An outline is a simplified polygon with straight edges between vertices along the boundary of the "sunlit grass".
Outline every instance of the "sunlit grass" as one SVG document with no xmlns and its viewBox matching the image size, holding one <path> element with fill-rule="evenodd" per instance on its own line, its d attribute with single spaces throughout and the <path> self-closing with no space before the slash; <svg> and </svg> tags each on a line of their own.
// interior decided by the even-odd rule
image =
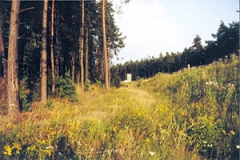
<svg viewBox="0 0 240 160">
<path fill-rule="evenodd" d="M 239 72 L 238 61 L 225 64 L 221 61 L 202 68 L 187 70 L 180 73 L 170 74 L 159 74 L 147 80 L 139 80 L 135 82 L 122 84 L 122 87 L 118 89 L 114 88 L 107 92 L 101 87 L 94 85 L 90 85 L 89 90 L 85 92 L 83 88 L 77 87 L 78 101 L 74 102 L 58 98 L 50 99 L 47 105 L 43 105 L 39 102 L 34 102 L 31 107 L 31 112 L 25 112 L 18 116 L 11 119 L 4 115 L 0 117 L 0 159 L 64 159 L 68 158 L 75 159 L 174 159 L 187 159 L 218 158 L 222 156 L 227 159 L 234 158 L 238 158 L 236 152 L 236 148 L 239 133 L 237 128 L 239 128 L 237 103 L 236 97 L 237 93 L 237 73 Z M 219 154 L 224 151 L 224 155 Z"/>
</svg>

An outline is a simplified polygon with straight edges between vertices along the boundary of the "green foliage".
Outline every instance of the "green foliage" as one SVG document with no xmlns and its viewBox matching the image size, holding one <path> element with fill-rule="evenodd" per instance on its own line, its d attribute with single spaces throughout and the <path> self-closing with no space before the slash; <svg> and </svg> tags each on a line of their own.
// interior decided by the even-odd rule
<svg viewBox="0 0 240 160">
<path fill-rule="evenodd" d="M 121 80 L 119 76 L 118 77 L 114 77 L 114 79 L 111 79 L 111 86 L 113 86 L 117 88 L 119 88 L 121 85 Z"/>
<path fill-rule="evenodd" d="M 227 159 L 231 160 L 239 159 L 237 146 L 239 141 L 239 130 L 240 126 L 238 112 L 237 95 L 239 64 L 239 60 L 229 63 L 217 62 L 201 69 L 190 70 L 177 74 L 160 74 L 148 80 L 142 80 L 140 87 L 137 87 L 135 82 L 129 83 L 128 87 L 123 87 L 105 92 L 98 88 L 91 92 L 86 92 L 80 97 L 84 100 L 79 104 L 66 102 L 58 99 L 51 101 L 52 108 L 36 108 L 29 114 L 22 114 L 15 120 L 0 119 L 0 159 L 7 159 L 49 159 L 153 159 Z"/>
<path fill-rule="evenodd" d="M 126 73 L 132 73 L 134 81 L 138 75 L 141 78 L 148 78 L 154 76 L 160 72 L 165 73 L 173 73 L 188 67 L 188 63 L 191 67 L 195 66 L 199 66 L 209 64 L 219 59 L 224 59 L 225 56 L 229 57 L 231 54 L 234 55 L 239 51 L 237 51 L 239 38 L 239 22 L 233 22 L 227 27 L 222 21 L 216 34 L 212 34 L 213 38 L 217 40 L 211 41 L 207 41 L 207 46 L 202 46 L 201 41 L 201 37 L 197 35 L 193 40 L 193 45 L 190 44 L 190 47 L 186 47 L 183 52 L 172 53 L 166 52 L 164 57 L 162 53 L 157 57 L 149 57 L 144 59 L 140 61 L 129 61 L 122 64 L 118 64 L 111 67 L 111 72 L 113 73 L 117 70 L 119 74 L 121 79 L 125 78 Z"/>
<path fill-rule="evenodd" d="M 141 80 L 139 76 L 137 76 L 136 79 L 137 83 L 137 87 L 141 87 L 142 80 Z"/>
<path fill-rule="evenodd" d="M 44 103 L 44 107 L 51 108 L 53 107 L 53 100 L 52 99 L 48 99 L 46 103 L 45 105 Z"/>
<path fill-rule="evenodd" d="M 236 86 L 238 85 L 237 80 L 238 78 L 236 73 L 238 69 L 239 61 L 237 62 L 234 54 L 234 62 L 228 63 L 224 65 L 222 61 L 214 63 L 207 67 L 189 71 L 169 77 L 168 83 L 161 81 L 160 85 L 157 81 L 166 75 L 159 75 L 157 79 L 155 78 L 151 80 L 148 84 L 155 85 L 154 91 L 164 92 L 167 97 L 171 97 L 172 105 L 178 108 L 175 118 L 178 127 L 184 124 L 185 128 L 185 133 L 187 136 L 186 143 L 188 150 L 194 150 L 202 156 L 215 159 L 221 157 L 221 151 L 225 153 L 224 157 L 229 158 L 230 156 L 236 157 L 236 143 L 232 143 L 236 137 L 236 133 L 239 125 L 237 121 L 238 113 L 237 96 Z"/>
<path fill-rule="evenodd" d="M 84 89 L 85 91 L 89 91 L 90 89 L 91 81 L 88 79 L 87 79 L 84 84 Z"/>
<path fill-rule="evenodd" d="M 26 85 L 27 81 L 27 78 L 24 78 L 22 81 L 22 85 L 20 89 L 19 96 L 20 94 L 20 102 L 21 110 L 24 111 L 28 111 L 30 110 L 30 106 L 29 97 L 30 99 L 29 94 L 30 92 L 28 88 L 27 87 L 27 83 Z"/>
<path fill-rule="evenodd" d="M 56 93 L 57 97 L 62 98 L 67 98 L 72 101 L 77 101 L 76 87 L 73 82 L 72 83 L 71 77 L 69 72 L 67 72 L 66 71 L 64 79 L 63 77 L 59 77 L 56 81 Z"/>
<path fill-rule="evenodd" d="M 95 79 L 95 82 L 98 87 L 103 88 L 104 88 L 104 87 L 103 83 L 99 80 Z"/>
</svg>

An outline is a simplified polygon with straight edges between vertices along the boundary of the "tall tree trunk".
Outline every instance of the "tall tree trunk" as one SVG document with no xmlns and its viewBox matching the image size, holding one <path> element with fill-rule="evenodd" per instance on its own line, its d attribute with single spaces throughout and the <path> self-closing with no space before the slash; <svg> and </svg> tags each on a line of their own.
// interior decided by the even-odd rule
<svg viewBox="0 0 240 160">
<path fill-rule="evenodd" d="M 1 72 L 0 75 L 4 75 L 3 76 L 5 80 L 6 83 L 7 68 L 7 64 L 5 55 L 4 50 L 3 34 L 2 28 L 1 26 L 1 22 L 0 25 L 0 68 L 1 66 L 0 71 Z"/>
<path fill-rule="evenodd" d="M 55 62 L 55 76 L 58 77 L 59 77 L 60 71 L 59 67 L 60 63 L 59 64 L 60 60 L 61 46 L 61 42 L 59 36 L 59 26 L 58 28 L 59 24 L 59 15 L 58 17 L 55 11 L 56 16 L 54 17 L 56 17 L 55 26 L 55 33 L 56 31 L 55 35 L 56 41 L 57 52 L 55 52 L 55 57 L 56 55 Z"/>
<path fill-rule="evenodd" d="M 7 96 L 8 113 L 11 117 L 20 113 L 19 96 L 19 88 L 18 69 L 18 18 L 20 7 L 20 0 L 16 0 L 12 1 L 10 20 L 10 31 L 9 35 L 8 52 L 8 58 L 7 87 Z"/>
<path fill-rule="evenodd" d="M 107 66 L 108 70 L 108 83 L 110 89 L 111 76 L 110 67 L 110 60 L 111 54 L 110 49 L 107 49 L 108 61 L 108 68 Z"/>
<path fill-rule="evenodd" d="M 79 41 L 79 46 L 80 62 L 80 81 L 82 88 L 84 84 L 84 73 L 83 58 L 84 42 L 84 0 L 82 0 L 82 12 L 81 16 L 82 16 L 80 32 Z"/>
<path fill-rule="evenodd" d="M 52 4 L 51 15 L 51 60 L 52 76 L 52 93 L 55 93 L 56 88 L 55 85 L 55 67 L 54 58 L 55 60 L 54 55 L 54 40 L 53 42 L 54 36 L 54 17 L 55 19 L 54 14 L 55 16 L 54 12 L 55 8 L 55 4 L 54 0 L 52 0 Z"/>
<path fill-rule="evenodd" d="M 106 34 L 105 16 L 105 8 L 106 0 L 102 0 L 102 26 L 103 42 L 103 50 L 104 62 L 104 66 L 105 82 L 106 90 L 109 90 L 109 86 L 108 73 L 108 60 L 107 49 Z"/>
<path fill-rule="evenodd" d="M 72 81 L 74 84 L 75 80 L 75 52 L 72 52 L 72 74 L 71 72 L 72 76 Z"/>
<path fill-rule="evenodd" d="M 48 0 L 44 0 L 43 12 L 42 23 L 42 42 L 41 59 L 41 91 L 41 101 L 42 103 L 46 103 L 47 99 L 47 14 L 48 4 Z"/>
<path fill-rule="evenodd" d="M 88 56 L 89 49 L 88 46 L 89 36 L 88 38 L 89 34 L 89 31 L 87 27 L 86 29 L 86 35 L 85 44 L 86 48 L 85 53 L 85 81 L 89 79 L 89 74 L 88 76 L 89 71 L 88 60 L 89 57 Z"/>
</svg>

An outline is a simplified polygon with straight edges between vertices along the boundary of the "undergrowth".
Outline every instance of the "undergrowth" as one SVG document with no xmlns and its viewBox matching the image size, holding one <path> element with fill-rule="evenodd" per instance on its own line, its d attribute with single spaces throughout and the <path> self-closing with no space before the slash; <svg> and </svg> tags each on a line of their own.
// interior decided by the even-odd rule
<svg viewBox="0 0 240 160">
<path fill-rule="evenodd" d="M 31 107 L 31 112 L 25 112 L 15 118 L 9 119 L 3 114 L 0 118 L 0 159 L 100 159 L 104 160 L 117 159 L 178 159 L 182 160 L 191 159 L 238 159 L 239 157 L 237 148 L 239 132 L 238 102 L 237 97 L 239 85 L 238 83 L 239 63 L 236 57 L 232 57 L 229 63 L 219 61 L 207 66 L 201 68 L 189 70 L 174 74 L 159 74 L 151 79 L 128 83 L 127 87 L 115 88 L 106 93 L 102 86 L 91 84 L 85 84 L 85 88 L 76 87 L 79 101 L 73 101 L 66 99 L 51 99 L 51 107 L 44 107 L 38 102 L 33 103 Z M 63 92 L 59 90 L 59 96 L 63 96 Z"/>
</svg>

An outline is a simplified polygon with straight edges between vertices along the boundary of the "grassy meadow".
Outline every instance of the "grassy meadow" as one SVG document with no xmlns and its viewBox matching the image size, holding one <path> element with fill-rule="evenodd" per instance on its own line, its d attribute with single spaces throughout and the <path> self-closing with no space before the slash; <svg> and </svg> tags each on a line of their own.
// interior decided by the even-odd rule
<svg viewBox="0 0 240 160">
<path fill-rule="evenodd" d="M 22 113 L 17 117 L 10 119 L 5 115 L 0 115 L 0 159 L 6 160 L 11 159 L 76 159 L 83 160 L 87 159 L 108 160 L 125 160 L 129 159 L 134 160 L 176 160 L 219 159 L 239 159 L 239 151 L 236 147 L 239 143 L 239 105 L 238 101 L 239 87 L 239 61 L 237 56 L 233 55 L 230 57 L 200 68 L 194 68 L 171 74 L 165 74 L 161 73 L 147 80 L 141 79 L 134 82 L 122 84 L 120 88 L 113 88 L 108 92 L 97 85 L 90 85 L 87 91 L 77 86 L 78 102 L 73 102 L 62 99 L 54 98 L 49 100 L 47 104 L 42 105 L 38 102 L 31 103 L 31 111 Z"/>
</svg>

